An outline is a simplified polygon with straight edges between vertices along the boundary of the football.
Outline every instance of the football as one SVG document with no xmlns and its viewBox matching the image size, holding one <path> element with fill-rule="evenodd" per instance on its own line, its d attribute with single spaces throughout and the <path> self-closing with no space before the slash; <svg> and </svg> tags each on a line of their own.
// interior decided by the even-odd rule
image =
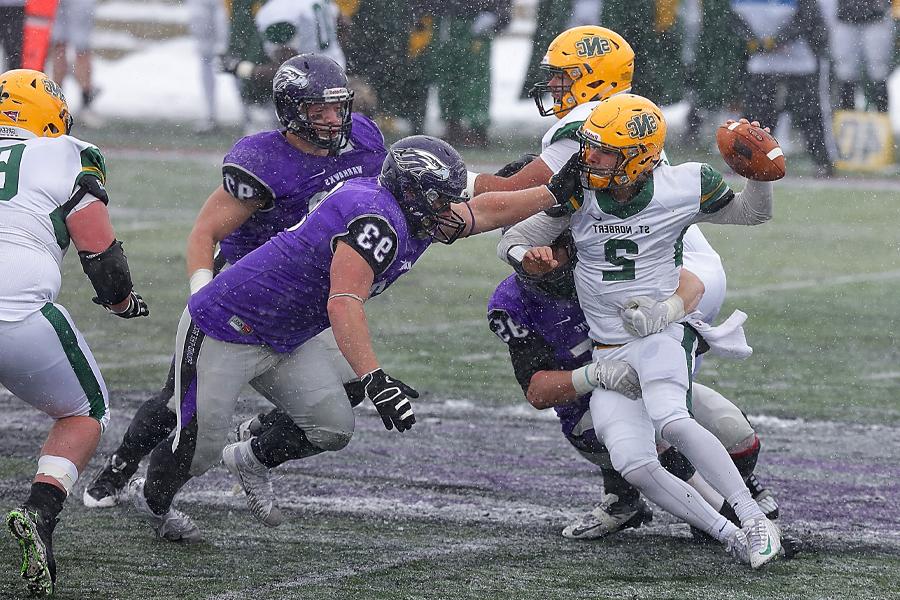
<svg viewBox="0 0 900 600">
<path fill-rule="evenodd" d="M 746 123 L 734 122 L 728 125 L 722 125 L 718 128 L 716 136 L 717 146 L 724 160 L 736 173 L 749 179 L 760 181 L 773 181 L 783 178 L 786 172 L 785 158 L 777 140 L 762 128 Z"/>
</svg>

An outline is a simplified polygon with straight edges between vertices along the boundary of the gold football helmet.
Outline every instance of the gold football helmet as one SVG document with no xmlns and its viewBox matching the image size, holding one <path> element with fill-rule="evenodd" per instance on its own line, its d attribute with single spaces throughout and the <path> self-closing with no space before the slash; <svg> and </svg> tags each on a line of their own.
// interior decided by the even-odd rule
<svg viewBox="0 0 900 600">
<path fill-rule="evenodd" d="M 634 69 L 634 51 L 623 37 L 610 29 L 597 26 L 578 26 L 563 32 L 552 41 L 540 65 L 546 76 L 545 80 L 536 84 L 530 91 L 542 116 L 555 115 L 560 119 L 578 105 L 586 102 L 606 99 L 616 93 L 630 91 Z M 546 94 L 550 94 L 554 101 L 552 107 L 546 108 L 543 102 Z"/>
<path fill-rule="evenodd" d="M 658 106 L 644 97 L 632 94 L 617 94 L 595 107 L 579 129 L 577 134 L 580 141 L 580 164 L 583 188 L 601 190 L 609 188 L 624 187 L 635 183 L 642 174 L 648 173 L 659 163 L 665 140 L 667 127 L 664 117 Z M 614 164 L 597 165 L 597 151 L 617 156 Z"/>
<path fill-rule="evenodd" d="M 59 85 L 40 71 L 24 69 L 16 69 L 0 74 L 0 129 L 12 128 L 13 136 L 30 137 L 56 137 L 70 134 L 73 122 L 65 98 Z"/>
</svg>

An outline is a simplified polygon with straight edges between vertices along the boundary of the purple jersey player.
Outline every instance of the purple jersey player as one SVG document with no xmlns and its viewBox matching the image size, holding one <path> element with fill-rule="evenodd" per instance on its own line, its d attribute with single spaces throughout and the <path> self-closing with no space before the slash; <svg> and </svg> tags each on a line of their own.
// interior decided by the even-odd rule
<svg viewBox="0 0 900 600">
<path fill-rule="evenodd" d="M 146 481 L 135 480 L 135 505 L 165 539 L 191 539 L 198 534 L 195 527 L 190 536 L 168 535 L 188 519 L 170 507 L 175 494 L 187 480 L 206 471 L 222 457 L 227 468 L 241 480 L 252 514 L 269 526 L 279 525 L 283 518 L 275 503 L 268 469 L 289 460 L 341 449 L 350 441 L 355 426 L 353 412 L 343 393 L 341 373 L 348 367 L 361 379 L 365 396 L 373 402 L 387 429 L 407 430 L 416 422 L 410 401 L 418 392 L 383 372 L 372 348 L 364 303 L 410 270 L 433 240 L 449 244 L 459 238 L 501 227 L 568 200 L 579 184 L 572 165 L 547 186 L 522 191 L 487 194 L 466 203 L 462 196 L 467 171 L 459 154 L 445 142 L 424 135 L 401 139 L 391 147 L 378 178 L 360 178 L 337 185 L 303 220 L 236 262 L 194 294 L 182 316 L 176 338 L 176 378 L 178 427 L 171 442 L 158 445 L 151 455 Z M 248 383 L 290 416 L 290 422 L 270 427 L 258 436 L 224 447 L 239 390 Z M 335 337 L 317 336 L 330 325 Z"/>
<path fill-rule="evenodd" d="M 223 160 L 223 184 L 216 189 L 203 206 L 189 237 L 187 260 L 191 291 L 195 292 L 212 279 L 214 271 L 235 262 L 286 228 L 292 226 L 306 216 L 310 208 L 335 185 L 354 177 L 378 175 L 386 153 L 382 134 L 368 117 L 351 112 L 353 94 L 347 88 L 347 79 L 341 67 L 329 58 L 313 55 L 300 55 L 285 62 L 273 81 L 273 94 L 278 114 L 284 129 L 259 133 L 239 140 Z M 174 391 L 174 361 L 164 389 L 139 408 L 121 443 L 85 491 L 83 499 L 87 507 L 106 507 L 115 505 L 142 458 L 170 433 L 176 423 L 176 415 L 166 406 Z M 214 250 L 218 242 L 220 251 L 214 262 Z"/>
</svg>

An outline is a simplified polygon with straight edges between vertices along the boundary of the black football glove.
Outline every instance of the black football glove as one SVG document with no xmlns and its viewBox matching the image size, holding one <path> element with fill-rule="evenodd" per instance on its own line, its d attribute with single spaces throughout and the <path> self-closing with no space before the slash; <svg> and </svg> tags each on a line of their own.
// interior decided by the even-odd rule
<svg viewBox="0 0 900 600">
<path fill-rule="evenodd" d="M 385 428 L 390 430 L 394 427 L 401 432 L 411 428 L 416 421 L 415 416 L 409 398 L 418 398 L 420 393 L 398 380 L 391 378 L 380 368 L 364 375 L 361 379 L 365 392 L 365 396 L 373 402 L 381 417 Z"/>
<path fill-rule="evenodd" d="M 366 399 L 365 387 L 362 380 L 355 380 L 343 384 L 344 389 L 349 401 L 350 401 L 351 407 L 356 407 Z"/>
<path fill-rule="evenodd" d="M 123 311 L 119 312 L 113 311 L 110 306 L 103 303 L 96 297 L 92 298 L 93 302 L 103 307 L 113 315 L 126 319 L 147 316 L 149 315 L 149 308 L 147 304 L 140 295 L 133 291 L 129 294 L 129 304 Z"/>
<path fill-rule="evenodd" d="M 556 217 L 575 212 L 581 204 L 582 192 L 580 164 L 580 152 L 577 152 L 567 161 L 560 171 L 552 176 L 547 186 L 548 190 L 552 193 L 556 201 L 555 205 L 544 212 L 550 216 Z"/>
<path fill-rule="evenodd" d="M 495 173 L 496 176 L 505 177 L 510 177 L 520 171 L 528 164 L 539 157 L 535 154 L 526 153 L 519 158 L 507 164 Z"/>
</svg>

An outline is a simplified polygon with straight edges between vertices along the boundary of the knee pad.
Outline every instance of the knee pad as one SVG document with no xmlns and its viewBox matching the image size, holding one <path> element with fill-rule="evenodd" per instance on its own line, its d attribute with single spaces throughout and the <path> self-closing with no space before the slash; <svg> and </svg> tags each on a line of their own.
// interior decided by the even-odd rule
<svg viewBox="0 0 900 600">
<path fill-rule="evenodd" d="M 78 478 L 79 474 L 76 465 L 67 458 L 50 455 L 44 455 L 39 458 L 37 474 L 52 477 L 62 485 L 68 495 Z"/>
<path fill-rule="evenodd" d="M 311 444 L 325 451 L 337 451 L 347 446 L 352 437 L 352 431 L 346 432 L 328 430 L 316 427 L 305 431 L 307 438 Z"/>
<path fill-rule="evenodd" d="M 705 428 L 718 438 L 722 445 L 731 452 L 735 448 L 746 445 L 746 441 L 754 436 L 755 432 L 744 414 L 729 400 L 714 390 L 701 384 L 695 384 L 693 392 L 693 410 L 694 418 Z"/>
</svg>

